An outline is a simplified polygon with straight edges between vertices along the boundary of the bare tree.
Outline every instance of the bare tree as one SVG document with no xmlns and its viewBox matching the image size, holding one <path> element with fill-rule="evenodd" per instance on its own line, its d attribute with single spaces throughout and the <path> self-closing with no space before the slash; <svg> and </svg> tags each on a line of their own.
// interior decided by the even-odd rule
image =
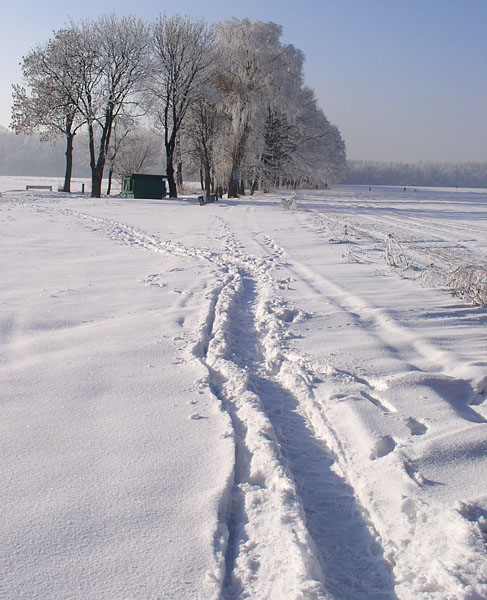
<svg viewBox="0 0 487 600">
<path fill-rule="evenodd" d="M 93 197 L 99 197 L 105 165 L 108 160 L 110 181 L 116 170 L 120 148 L 129 154 L 125 141 L 130 137 L 124 124 L 130 121 L 132 128 L 141 112 L 139 100 L 143 97 L 145 110 L 152 116 L 163 135 L 170 196 L 175 197 L 182 180 L 182 165 L 187 154 L 197 158 L 204 174 L 204 186 L 208 195 L 215 183 L 228 190 L 228 197 L 238 196 L 248 184 L 254 191 L 257 185 L 276 186 L 304 183 L 321 185 L 342 175 L 346 167 L 345 146 L 338 130 L 327 121 L 312 92 L 303 85 L 303 54 L 293 46 L 280 43 L 282 28 L 274 23 L 232 19 L 210 28 L 203 22 L 180 16 L 160 16 L 154 25 L 148 26 L 133 17 L 118 18 L 113 15 L 80 22 L 58 32 L 45 47 L 39 47 L 23 60 L 24 77 L 31 90 L 30 95 L 22 86 L 14 86 L 14 107 L 11 126 L 18 132 L 39 129 L 46 138 L 61 130 L 67 139 L 65 190 L 69 189 L 73 137 L 84 121 L 88 134 Z M 138 139 L 132 151 L 132 165 L 146 161 L 152 150 Z M 115 123 L 120 122 L 121 127 L 116 132 Z"/>
<path fill-rule="evenodd" d="M 147 75 L 149 37 L 148 28 L 142 21 L 132 17 L 123 17 L 119 19 L 114 15 L 101 17 L 96 21 L 83 21 L 78 24 L 71 23 L 71 43 L 65 56 L 72 77 L 81 80 L 79 98 L 76 105 L 87 122 L 92 180 L 92 197 L 100 197 L 104 169 L 114 123 L 119 116 L 131 113 L 134 107 L 138 106 L 137 99 Z"/>
<path fill-rule="evenodd" d="M 107 190 L 106 194 L 110 196 L 111 192 L 112 182 L 119 156 L 121 150 L 127 137 L 134 127 L 134 123 L 132 119 L 124 119 L 120 118 L 114 122 L 112 129 L 112 134 L 110 140 L 110 144 L 108 148 L 106 159 L 108 166 L 108 177 Z"/>
<path fill-rule="evenodd" d="M 45 45 L 36 47 L 23 58 L 22 69 L 24 81 L 30 89 L 30 94 L 23 86 L 13 85 L 13 101 L 11 127 L 16 133 L 31 133 L 36 130 L 40 131 L 44 141 L 51 140 L 62 134 L 66 140 L 66 164 L 63 191 L 70 192 L 73 160 L 73 141 L 76 134 L 86 121 L 79 109 L 80 81 L 63 58 L 72 42 L 70 30 L 63 29 L 55 33 L 53 38 Z"/>
<path fill-rule="evenodd" d="M 213 33 L 203 21 L 194 21 L 188 17 L 176 16 L 160 16 L 153 29 L 153 71 L 148 95 L 156 121 L 163 129 L 169 192 L 171 197 L 177 197 L 174 163 L 177 139 L 189 107 L 201 96 L 202 88 L 214 72 L 213 47 Z"/>
<path fill-rule="evenodd" d="M 225 117 L 219 110 L 219 105 L 221 98 L 219 91 L 216 86 L 211 83 L 204 88 L 200 98 L 192 104 L 188 114 L 188 118 L 183 129 L 183 145 L 191 157 L 199 163 L 201 172 L 202 187 L 205 191 L 208 199 L 214 186 L 215 158 L 215 148 L 217 144 L 217 136 L 222 127 L 222 122 Z"/>
<path fill-rule="evenodd" d="M 160 138 L 150 131 L 143 129 L 134 129 L 122 138 L 114 162 L 114 172 L 119 176 L 130 175 L 134 173 L 140 173 L 158 167 L 162 161 L 161 152 Z"/>
</svg>

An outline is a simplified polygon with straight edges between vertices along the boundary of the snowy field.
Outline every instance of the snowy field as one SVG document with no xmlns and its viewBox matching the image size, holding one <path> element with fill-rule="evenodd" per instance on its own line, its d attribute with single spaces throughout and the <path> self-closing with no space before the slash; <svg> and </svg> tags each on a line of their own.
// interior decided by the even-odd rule
<svg viewBox="0 0 487 600">
<path fill-rule="evenodd" d="M 0 271 L 1 435 L 1 524 L 0 597 L 11 600 L 262 599 L 479 600 L 487 598 L 487 319 L 483 303 L 487 265 L 487 195 L 486 191 L 343 187 L 326 191 L 261 195 L 199 206 L 195 196 L 172 200 L 91 199 L 88 195 L 25 191 L 26 179 L 0 178 L 1 267 Z"/>
</svg>

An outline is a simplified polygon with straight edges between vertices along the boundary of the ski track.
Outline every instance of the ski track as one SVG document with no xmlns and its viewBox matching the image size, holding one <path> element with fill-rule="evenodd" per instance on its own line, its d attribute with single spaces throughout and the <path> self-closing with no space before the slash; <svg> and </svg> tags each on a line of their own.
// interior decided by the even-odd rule
<svg viewBox="0 0 487 600">
<path fill-rule="evenodd" d="M 285 331 L 288 324 L 301 317 L 300 311 L 284 305 L 276 295 L 276 285 L 270 273 L 285 257 L 285 252 L 266 235 L 260 243 L 268 250 L 264 259 L 246 254 L 223 220 L 219 219 L 225 240 L 225 250 L 221 253 L 202 248 L 191 248 L 177 242 L 163 241 L 131 225 L 63 209 L 63 214 L 76 217 L 95 232 L 100 232 L 118 242 L 152 251 L 208 261 L 217 268 L 217 284 L 207 295 L 208 310 L 191 352 L 208 368 L 208 379 L 199 383 L 209 387 L 231 419 L 235 446 L 234 480 L 220 507 L 220 527 L 215 540 L 215 554 L 221 570 L 210 576 L 220 580 L 224 600 L 251 597 L 281 598 L 286 597 L 392 600 L 396 598 L 391 565 L 386 559 L 377 534 L 364 507 L 358 503 L 354 490 L 337 469 L 337 458 L 313 423 L 313 381 L 319 379 L 312 367 L 294 353 L 291 357 L 285 347 Z M 364 396 L 382 411 L 390 410 L 365 391 Z"/>
</svg>

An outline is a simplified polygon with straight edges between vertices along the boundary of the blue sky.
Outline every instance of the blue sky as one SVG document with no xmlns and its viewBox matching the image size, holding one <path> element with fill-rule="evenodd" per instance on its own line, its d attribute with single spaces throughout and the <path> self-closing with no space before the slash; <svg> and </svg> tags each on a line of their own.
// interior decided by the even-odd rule
<svg viewBox="0 0 487 600">
<path fill-rule="evenodd" d="M 283 42 L 293 44 L 304 52 L 306 81 L 314 90 L 326 115 L 340 130 L 345 140 L 349 158 L 356 159 L 411 162 L 431 160 L 459 162 L 472 160 L 487 161 L 487 0 L 207 0 L 181 0 L 177 2 L 141 0 L 137 3 L 121 0 L 71 2 L 58 0 L 14 0 L 3 9 L 0 18 L 0 58 L 3 76 L 0 85 L 0 125 L 8 126 L 10 118 L 11 83 L 20 81 L 20 59 L 36 44 L 47 40 L 53 31 L 63 26 L 70 19 L 93 17 L 115 11 L 120 15 L 130 13 L 149 20 L 164 12 L 185 14 L 204 18 L 209 22 L 235 17 L 272 21 L 283 26 Z"/>
</svg>

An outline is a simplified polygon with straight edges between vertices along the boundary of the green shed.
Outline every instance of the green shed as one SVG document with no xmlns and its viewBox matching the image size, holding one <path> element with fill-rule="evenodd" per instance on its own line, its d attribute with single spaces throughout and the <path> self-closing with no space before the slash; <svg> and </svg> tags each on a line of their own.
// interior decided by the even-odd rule
<svg viewBox="0 0 487 600">
<path fill-rule="evenodd" d="M 165 197 L 167 193 L 166 181 L 167 177 L 166 175 L 134 174 L 122 177 L 122 188 L 121 192 L 123 196 L 127 198 L 144 199 L 159 199 Z"/>
</svg>

